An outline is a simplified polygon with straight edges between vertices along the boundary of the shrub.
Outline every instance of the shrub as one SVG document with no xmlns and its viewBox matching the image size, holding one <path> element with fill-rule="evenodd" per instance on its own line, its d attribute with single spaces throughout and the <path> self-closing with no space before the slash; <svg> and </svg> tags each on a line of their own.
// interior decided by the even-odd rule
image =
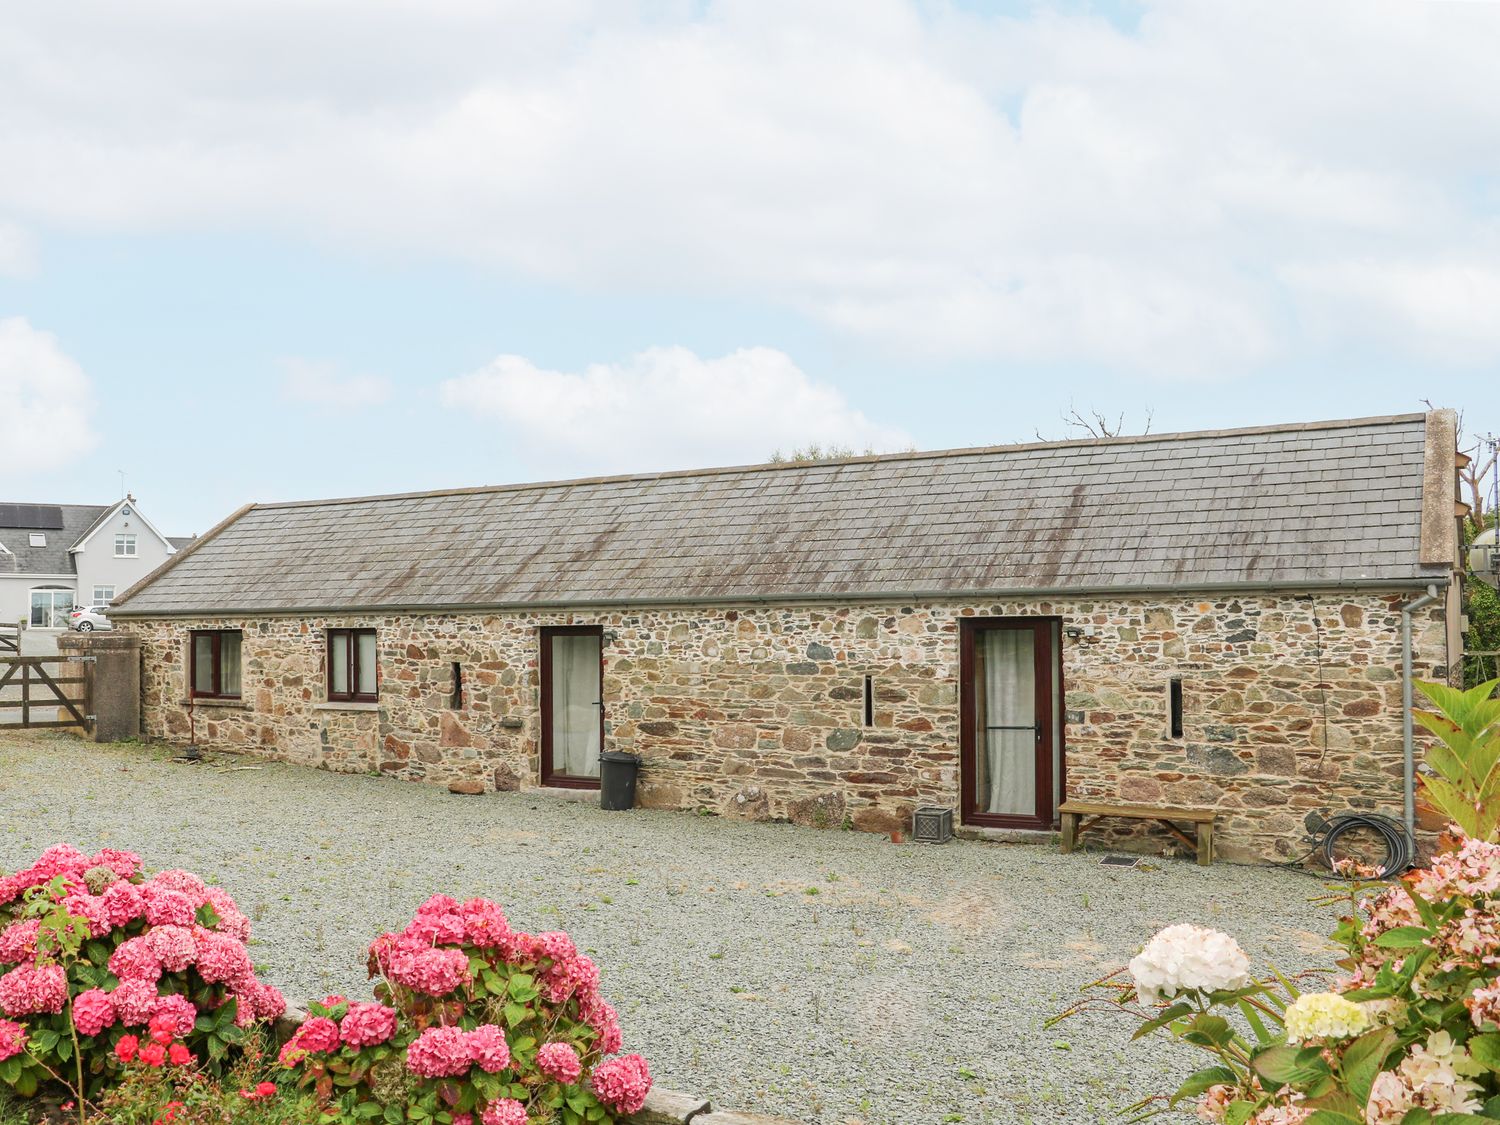
<svg viewBox="0 0 1500 1125">
<path fill-rule="evenodd" d="M 1344 953 L 1330 987 L 1308 992 L 1276 973 L 1256 980 L 1237 944 L 1223 933 L 1180 925 L 1159 933 L 1129 965 L 1130 981 L 1116 974 L 1091 986 L 1092 994 L 1057 1019 L 1100 1004 L 1130 1012 L 1141 1022 L 1135 1037 L 1163 1032 L 1214 1055 L 1214 1064 L 1190 1076 L 1169 1098 L 1151 1097 L 1131 1108 L 1150 1115 L 1152 1103 L 1195 1100 L 1198 1120 L 1229 1125 L 1441 1125 L 1500 1120 L 1500 843 L 1490 840 L 1500 816 L 1500 793 L 1495 784 L 1500 706 L 1488 700 L 1493 683 L 1469 694 L 1423 686 L 1445 714 L 1422 720 L 1442 740 L 1429 757 L 1439 776 L 1425 779 L 1436 805 L 1458 818 L 1454 848 L 1394 884 L 1354 883 L 1346 890 L 1349 909 L 1332 936 Z"/>
<path fill-rule="evenodd" d="M 250 924 L 226 892 L 185 871 L 164 871 L 145 879 L 136 854 L 107 849 L 90 858 L 67 844 L 48 849 L 30 868 L 0 879 L 0 1080 L 25 1097 L 50 1080 L 70 1090 L 82 1120 L 88 1102 L 136 1056 L 200 1064 L 210 1073 L 218 1073 L 254 1022 L 279 1016 L 286 1006 L 279 992 L 258 982 L 246 945 Z"/>
<path fill-rule="evenodd" d="M 597 967 L 562 933 L 527 934 L 511 930 L 499 906 L 479 898 L 462 903 L 438 894 L 422 905 L 403 932 L 380 935 L 369 948 L 368 970 L 375 983 L 376 1003 L 352 1003 L 337 995 L 309 1007 L 309 1017 L 282 1049 L 281 1060 L 315 1091 L 330 1115 L 342 1120 L 418 1120 L 450 1125 L 527 1125 L 528 1121 L 603 1122 L 640 1109 L 651 1083 L 647 1062 L 637 1054 L 609 1060 L 622 1046 L 616 1011 L 599 995 Z"/>
</svg>

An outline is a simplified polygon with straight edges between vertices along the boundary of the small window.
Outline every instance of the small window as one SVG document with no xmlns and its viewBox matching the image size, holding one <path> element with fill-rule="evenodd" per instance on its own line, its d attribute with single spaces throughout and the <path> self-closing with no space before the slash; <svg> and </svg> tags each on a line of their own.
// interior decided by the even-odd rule
<svg viewBox="0 0 1500 1125">
<path fill-rule="evenodd" d="M 328 655 L 327 699 L 332 702 L 374 702 L 378 701 L 376 631 L 372 629 L 331 629 L 327 631 Z"/>
<path fill-rule="evenodd" d="M 873 676 L 865 675 L 863 685 L 863 726 L 868 727 L 874 726 L 873 693 Z"/>
<path fill-rule="evenodd" d="M 45 532 L 29 532 L 29 546 L 34 547 L 45 547 L 47 543 Z"/>
<path fill-rule="evenodd" d="M 1183 715 L 1183 685 L 1181 677 L 1172 677 L 1169 683 L 1169 708 L 1170 738 L 1179 739 L 1184 736 Z"/>
<path fill-rule="evenodd" d="M 118 533 L 115 537 L 115 557 L 137 557 L 137 536 L 132 533 Z"/>
<path fill-rule="evenodd" d="M 91 606 L 97 609 L 106 609 L 111 605 L 116 589 L 114 585 L 95 585 L 92 589 Z"/>
<path fill-rule="evenodd" d="M 242 635 L 240 631 L 218 630 L 214 631 L 192 631 L 191 638 L 190 682 L 192 697 L 236 699 L 241 698 L 241 649 Z"/>
<path fill-rule="evenodd" d="M 462 666 L 460 662 L 454 660 L 451 665 L 452 671 L 452 686 L 450 704 L 452 710 L 463 710 L 463 689 Z"/>
</svg>

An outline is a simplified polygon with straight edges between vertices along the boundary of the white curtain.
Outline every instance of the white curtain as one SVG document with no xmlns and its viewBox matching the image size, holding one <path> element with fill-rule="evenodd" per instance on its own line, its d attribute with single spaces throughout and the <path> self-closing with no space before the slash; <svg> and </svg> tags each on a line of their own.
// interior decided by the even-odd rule
<svg viewBox="0 0 1500 1125">
<path fill-rule="evenodd" d="M 977 639 L 982 648 L 985 700 L 982 720 L 986 725 L 980 745 L 985 747 L 980 767 L 979 792 L 981 800 L 987 800 L 987 813 L 1027 816 L 1036 814 L 1036 739 L 1034 637 L 1029 629 L 991 629 L 982 631 Z"/>
<path fill-rule="evenodd" d="M 552 769 L 570 776 L 593 777 L 598 775 L 599 765 L 601 648 L 599 636 L 559 634 L 552 637 Z"/>
</svg>

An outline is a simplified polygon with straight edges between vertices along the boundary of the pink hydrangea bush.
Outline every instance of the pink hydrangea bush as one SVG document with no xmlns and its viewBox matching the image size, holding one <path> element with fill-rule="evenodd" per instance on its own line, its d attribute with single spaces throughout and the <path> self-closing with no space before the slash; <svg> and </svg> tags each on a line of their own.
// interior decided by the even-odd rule
<svg viewBox="0 0 1500 1125">
<path fill-rule="evenodd" d="M 165 1049 L 177 1048 L 216 1074 L 253 1024 L 281 1016 L 286 1004 L 279 991 L 258 981 L 246 944 L 251 924 L 228 893 L 185 871 L 165 871 L 146 877 L 138 855 L 110 848 L 89 856 L 68 844 L 48 848 L 29 868 L 0 878 L 0 1080 L 29 1097 L 45 1082 L 65 1084 L 81 1102 L 96 1093 L 122 1066 L 119 1043 L 155 1040 Z"/>
<path fill-rule="evenodd" d="M 350 1119 L 371 1114 L 370 1106 L 402 1107 L 409 1118 L 460 1125 L 518 1125 L 557 1121 L 568 1125 L 612 1121 L 640 1110 L 652 1084 L 648 1064 L 639 1054 L 617 1057 L 623 1042 L 616 1013 L 600 994 L 598 969 L 564 933 L 528 934 L 512 930 L 499 906 L 481 898 L 463 903 L 440 894 L 425 901 L 402 932 L 382 934 L 369 948 L 368 970 L 375 982 L 375 1003 L 353 1003 L 337 995 L 309 1007 L 309 1017 L 282 1049 L 281 1062 L 315 1091 L 331 1116 Z"/>
</svg>

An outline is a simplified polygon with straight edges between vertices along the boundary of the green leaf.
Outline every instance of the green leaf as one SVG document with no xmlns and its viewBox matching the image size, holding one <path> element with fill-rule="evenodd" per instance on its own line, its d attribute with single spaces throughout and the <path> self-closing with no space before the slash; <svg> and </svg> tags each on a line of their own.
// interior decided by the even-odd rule
<svg viewBox="0 0 1500 1125">
<path fill-rule="evenodd" d="M 507 987 L 510 995 L 513 999 L 524 1003 L 535 999 L 539 993 L 531 976 L 524 973 L 516 973 L 511 977 Z"/>
<path fill-rule="evenodd" d="M 1492 1071 L 1500 1071 L 1500 1033 L 1490 1033 L 1473 1037 L 1468 1041 L 1467 1045 L 1474 1059 Z"/>
<path fill-rule="evenodd" d="M 1223 1065 L 1200 1070 L 1188 1077 L 1171 1097 L 1169 1105 L 1175 1106 L 1184 1099 L 1198 1096 L 1214 1086 L 1222 1084 L 1233 1085 L 1239 1081 L 1236 1073 Z"/>
<path fill-rule="evenodd" d="M 1227 1020 L 1220 1016 L 1209 1014 L 1201 1014 L 1188 1021 L 1181 1037 L 1184 1041 L 1198 1046 L 1217 1047 L 1226 1046 L 1234 1040 L 1235 1035 Z"/>
<path fill-rule="evenodd" d="M 1265 1044 L 1272 1041 L 1276 1038 L 1267 1028 L 1259 1012 L 1250 1004 L 1242 999 L 1238 1005 L 1240 1012 L 1252 1029 L 1257 1039 L 1258 1044 Z"/>
<path fill-rule="evenodd" d="M 1374 944 L 1379 947 L 1393 949 L 1407 949 L 1421 947 L 1427 938 L 1433 936 L 1427 928 L 1412 926 L 1400 926 L 1384 932 L 1375 939 Z"/>
<path fill-rule="evenodd" d="M 1362 1105 L 1368 1102 L 1371 1088 L 1376 1077 L 1384 1067 L 1384 1062 L 1396 1044 L 1396 1033 L 1390 1028 L 1378 1028 L 1365 1033 L 1353 1041 L 1345 1050 L 1340 1063 L 1340 1070 L 1350 1094 Z"/>
<path fill-rule="evenodd" d="M 1325 1109 L 1320 1109 L 1307 1119 L 1306 1125 L 1363 1125 L 1360 1119 Z"/>
<path fill-rule="evenodd" d="M 530 1015 L 530 1010 L 523 1004 L 511 1002 L 504 1005 L 503 1016 L 507 1026 L 514 1027 L 524 1023 Z"/>
<path fill-rule="evenodd" d="M 1304 1086 L 1331 1073 L 1322 1058 L 1320 1048 L 1295 1048 L 1288 1045 L 1277 1045 L 1260 1052 L 1252 1059 L 1252 1065 L 1261 1078 L 1275 1090 L 1287 1084 Z"/>
<path fill-rule="evenodd" d="M 1170 1006 L 1152 1019 L 1143 1023 L 1132 1036 L 1132 1040 L 1137 1040 L 1171 1023 L 1192 1013 L 1193 1009 L 1187 1002 L 1179 1002 Z"/>
</svg>

